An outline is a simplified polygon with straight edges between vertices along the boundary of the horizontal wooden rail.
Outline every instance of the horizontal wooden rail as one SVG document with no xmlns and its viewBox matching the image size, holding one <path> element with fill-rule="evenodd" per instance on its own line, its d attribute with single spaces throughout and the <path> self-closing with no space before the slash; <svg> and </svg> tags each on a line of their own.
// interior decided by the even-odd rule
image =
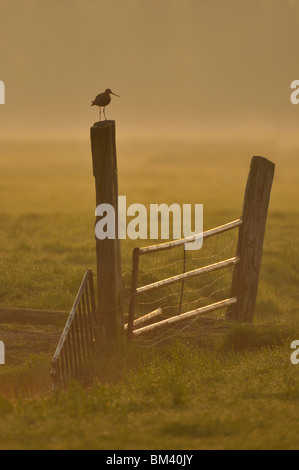
<svg viewBox="0 0 299 470">
<path fill-rule="evenodd" d="M 160 306 L 159 308 L 145 315 L 134 320 L 133 325 L 134 327 L 142 324 L 162 314 L 162 310 Z M 128 328 L 128 324 L 125 324 L 124 326 L 124 330 L 127 330 Z"/>
<path fill-rule="evenodd" d="M 146 254 L 152 252 L 156 252 L 174 248 L 188 243 L 194 242 L 201 234 L 203 239 L 206 239 L 214 235 L 222 233 L 233 229 L 241 226 L 242 222 L 242 217 L 233 221 L 218 227 L 211 229 L 200 234 L 196 234 L 189 237 L 184 238 L 172 241 L 150 246 L 139 248 L 139 254 L 141 255 Z"/>
<path fill-rule="evenodd" d="M 238 257 L 234 257 L 229 259 L 200 268 L 165 279 L 158 281 L 154 283 L 143 286 L 136 289 L 136 293 L 139 294 L 159 287 L 163 287 L 188 279 L 192 278 L 211 272 L 236 264 L 240 261 Z"/>
<path fill-rule="evenodd" d="M 175 324 L 184 320 L 192 318 L 196 316 L 201 315 L 215 311 L 225 307 L 229 307 L 237 302 L 237 298 L 233 297 L 228 299 L 217 302 L 179 315 L 155 323 L 133 331 L 132 335 L 135 337 L 142 335 L 162 327 L 165 326 L 169 326 Z"/>
</svg>

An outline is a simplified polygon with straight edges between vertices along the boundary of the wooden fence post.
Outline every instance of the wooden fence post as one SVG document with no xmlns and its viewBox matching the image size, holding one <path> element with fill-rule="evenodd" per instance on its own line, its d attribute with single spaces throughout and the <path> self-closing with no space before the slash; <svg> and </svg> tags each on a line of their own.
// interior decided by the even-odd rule
<svg viewBox="0 0 299 470">
<path fill-rule="evenodd" d="M 261 262 L 266 222 L 275 165 L 264 157 L 256 156 L 252 158 L 251 165 L 246 187 L 243 205 L 242 224 L 239 229 L 239 235 L 237 251 L 240 261 L 235 267 L 233 275 L 232 286 L 232 293 L 231 297 L 237 297 L 237 303 L 228 309 L 228 315 L 238 321 L 249 322 L 253 321 L 258 285 L 259 274 Z"/>
<path fill-rule="evenodd" d="M 121 303 L 121 259 L 120 242 L 118 238 L 118 187 L 117 164 L 115 134 L 115 121 L 107 120 L 108 121 L 96 122 L 91 128 L 91 141 L 93 168 L 93 174 L 95 178 L 96 200 L 96 206 L 106 203 L 113 206 L 115 213 L 115 239 L 110 239 L 106 238 L 102 240 L 96 239 L 97 272 L 98 304 L 97 308 L 98 312 L 98 322 L 104 326 L 108 341 L 118 336 L 123 330 L 123 319 Z M 96 224 L 100 218 L 96 217 Z"/>
<path fill-rule="evenodd" d="M 130 296 L 129 305 L 129 311 L 128 324 L 127 335 L 128 339 L 132 339 L 134 322 L 135 308 L 136 293 L 137 285 L 138 272 L 139 262 L 139 248 L 135 247 L 133 251 L 133 261 L 132 276 Z"/>
</svg>

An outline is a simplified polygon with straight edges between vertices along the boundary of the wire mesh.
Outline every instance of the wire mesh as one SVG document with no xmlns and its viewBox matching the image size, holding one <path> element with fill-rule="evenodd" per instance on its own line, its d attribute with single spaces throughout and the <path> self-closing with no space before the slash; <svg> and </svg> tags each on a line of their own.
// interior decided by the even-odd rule
<svg viewBox="0 0 299 470">
<path fill-rule="evenodd" d="M 133 308 L 134 318 L 139 318 L 158 308 L 162 308 L 162 315 L 157 321 L 163 320 L 230 298 L 233 269 L 233 265 L 224 269 L 217 270 L 170 285 L 158 287 L 135 295 Z M 202 248 L 198 250 L 184 250 L 184 244 L 160 251 L 150 251 L 139 257 L 136 288 L 150 284 L 181 274 L 235 257 L 237 249 L 238 230 L 234 229 L 215 234 L 204 240 Z M 196 318 L 183 324 L 179 324 L 169 328 L 161 334 L 156 333 L 154 338 L 148 340 L 150 344 L 155 344 L 158 340 L 180 332 L 195 322 Z M 127 286 L 127 297 L 124 301 L 124 310 L 129 312 L 132 301 L 133 290 Z M 213 316 L 220 316 L 219 311 L 209 314 Z M 142 337 L 138 340 L 146 342 L 146 338 Z"/>
</svg>

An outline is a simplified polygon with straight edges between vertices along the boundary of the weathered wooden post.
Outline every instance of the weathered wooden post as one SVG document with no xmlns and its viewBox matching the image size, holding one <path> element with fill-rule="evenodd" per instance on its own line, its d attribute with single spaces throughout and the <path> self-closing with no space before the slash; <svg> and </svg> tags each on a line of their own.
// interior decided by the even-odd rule
<svg viewBox="0 0 299 470">
<path fill-rule="evenodd" d="M 97 309 L 98 323 L 104 326 L 108 341 L 116 338 L 123 330 L 123 319 L 121 303 L 121 259 L 120 242 L 118 236 L 118 187 L 117 164 L 115 134 L 115 121 L 107 120 L 108 121 L 96 122 L 91 128 L 91 141 L 93 168 L 93 174 L 95 178 L 96 198 L 96 206 L 103 204 L 109 204 L 114 208 L 115 214 L 115 239 L 110 239 L 106 238 L 102 240 L 96 239 L 97 273 L 98 302 Z M 96 217 L 96 224 L 100 218 Z"/>
<path fill-rule="evenodd" d="M 229 308 L 228 315 L 238 321 L 248 322 L 252 322 L 255 308 L 257 294 L 259 274 L 261 262 L 266 222 L 275 165 L 265 158 L 256 155 L 252 160 L 244 197 L 242 217 L 242 224 L 239 229 L 239 236 L 237 250 L 237 255 L 240 259 L 239 263 L 235 266 L 232 283 L 232 297 L 237 297 L 237 303 Z"/>
<path fill-rule="evenodd" d="M 128 339 L 132 339 L 133 333 L 134 320 L 135 306 L 136 295 L 137 283 L 138 272 L 139 260 L 139 248 L 135 247 L 133 251 L 133 264 L 132 275 L 131 288 L 130 295 L 129 308 L 128 327 L 128 331 L 127 333 Z"/>
</svg>

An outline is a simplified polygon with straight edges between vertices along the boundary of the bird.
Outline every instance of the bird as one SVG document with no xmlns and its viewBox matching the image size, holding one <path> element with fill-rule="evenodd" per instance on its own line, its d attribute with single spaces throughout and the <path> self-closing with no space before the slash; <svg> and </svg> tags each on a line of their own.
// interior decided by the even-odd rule
<svg viewBox="0 0 299 470">
<path fill-rule="evenodd" d="M 91 102 L 91 106 L 95 106 L 93 105 L 99 106 L 99 112 L 100 122 L 101 120 L 101 107 L 103 107 L 104 117 L 105 115 L 105 120 L 107 120 L 105 112 L 105 107 L 111 102 L 111 98 L 110 94 L 112 94 L 118 97 L 120 97 L 120 96 L 114 93 L 108 88 L 104 91 L 104 92 L 97 95 L 95 99 Z"/>
</svg>

